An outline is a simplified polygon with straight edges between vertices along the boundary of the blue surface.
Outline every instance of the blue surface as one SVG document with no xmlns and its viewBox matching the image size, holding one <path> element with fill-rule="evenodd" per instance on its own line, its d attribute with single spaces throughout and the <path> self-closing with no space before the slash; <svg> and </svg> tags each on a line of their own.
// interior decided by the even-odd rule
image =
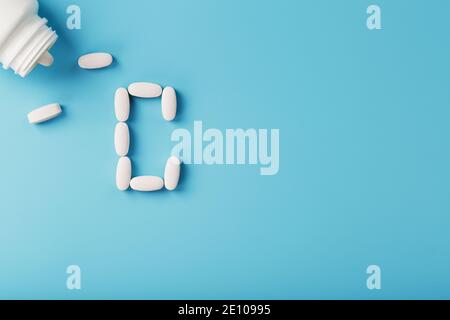
<svg viewBox="0 0 450 320">
<path fill-rule="evenodd" d="M 61 37 L 52 51 L 57 61 L 51 69 L 38 68 L 24 80 L 9 72 L 0 72 L 2 155 L 0 159 L 0 298 L 115 299 L 233 299 L 450 298 L 450 273 L 449 120 L 450 114 L 448 17 L 449 1 L 375 1 L 382 9 L 383 31 L 369 31 L 366 27 L 366 9 L 370 1 L 263 0 L 77 1 L 82 10 L 82 30 L 67 30 L 65 10 L 73 1 L 41 0 L 41 13 Z M 280 128 L 280 174 L 269 177 L 259 176 L 259 166 L 185 166 L 179 192 L 148 194 L 116 191 L 115 184 L 116 157 L 113 146 L 114 115 L 113 98 L 115 89 L 135 81 L 151 81 L 174 86 L 180 94 L 181 108 L 178 121 L 168 124 L 162 121 L 158 101 L 133 101 L 132 131 L 135 174 L 161 174 L 172 146 L 170 135 L 175 128 L 192 128 L 194 120 L 202 120 L 205 128 Z M 118 61 L 109 69 L 90 72 L 76 68 L 77 56 L 91 51 L 109 51 Z M 25 115 L 34 107 L 60 101 L 65 116 L 41 126 L 29 126 Z M 366 268 L 373 263 L 382 268 L 382 291 L 369 291 L 366 286 Z M 82 291 L 69 291 L 66 287 L 66 267 L 73 264 L 82 268 Z"/>
</svg>

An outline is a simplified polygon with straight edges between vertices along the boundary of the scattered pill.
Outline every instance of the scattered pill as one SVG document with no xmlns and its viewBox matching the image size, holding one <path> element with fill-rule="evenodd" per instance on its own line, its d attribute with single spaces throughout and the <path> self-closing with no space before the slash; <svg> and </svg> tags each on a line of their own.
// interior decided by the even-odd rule
<svg viewBox="0 0 450 320">
<path fill-rule="evenodd" d="M 132 189 L 136 191 L 149 192 L 157 191 L 162 189 L 164 185 L 164 182 L 162 178 L 153 176 L 139 176 L 141 177 L 136 177 L 131 180 L 130 185 Z"/>
<path fill-rule="evenodd" d="M 92 54 L 87 54 L 80 57 L 78 61 L 78 64 L 81 68 L 86 69 L 98 69 L 107 67 L 112 64 L 113 60 L 113 58 L 111 54 L 107 53 L 90 53 Z"/>
<path fill-rule="evenodd" d="M 165 188 L 170 191 L 172 191 L 176 189 L 178 185 L 180 177 L 181 166 L 181 162 L 177 157 L 173 156 L 168 159 L 165 169 L 164 178 Z"/>
<path fill-rule="evenodd" d="M 128 189 L 130 185 L 131 178 L 132 172 L 131 160 L 127 157 L 121 157 L 118 162 L 117 166 L 116 175 L 116 183 L 117 187 L 120 191 L 124 191 Z"/>
<path fill-rule="evenodd" d="M 28 120 L 30 124 L 36 124 L 44 122 L 52 119 L 58 116 L 62 113 L 62 110 L 59 104 L 55 103 L 54 104 L 50 104 L 36 109 L 29 113 L 28 116 Z"/>
<path fill-rule="evenodd" d="M 115 131 L 115 145 L 116 153 L 120 156 L 122 157 L 127 155 L 129 150 L 130 142 L 130 136 L 129 129 L 127 124 L 123 122 L 119 122 L 116 126 Z"/>
<path fill-rule="evenodd" d="M 130 85 L 129 84 L 128 90 L 130 94 L 130 95 L 141 98 L 156 98 L 161 96 L 162 92 L 162 87 L 159 85 L 154 83 L 142 82 L 137 82 Z"/>
<path fill-rule="evenodd" d="M 118 88 L 115 94 L 115 111 L 116 117 L 118 121 L 125 122 L 128 120 L 130 113 L 130 101 L 128 91 L 124 88 Z"/>
<path fill-rule="evenodd" d="M 162 98 L 162 113 L 164 120 L 168 121 L 172 121 L 175 119 L 177 112 L 177 99 L 175 90 L 171 87 L 167 87 L 163 89 Z"/>
</svg>

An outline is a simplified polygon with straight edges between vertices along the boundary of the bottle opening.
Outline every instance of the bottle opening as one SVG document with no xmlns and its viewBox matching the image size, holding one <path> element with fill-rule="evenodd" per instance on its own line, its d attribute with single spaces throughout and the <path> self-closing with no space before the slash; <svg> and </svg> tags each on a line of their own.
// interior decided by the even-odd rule
<svg viewBox="0 0 450 320">
<path fill-rule="evenodd" d="M 12 34 L 4 45 L 0 49 L 0 60 L 2 61 L 4 69 L 12 68 L 16 74 L 18 74 L 23 77 L 27 76 L 34 68 L 38 64 L 50 66 L 52 61 L 48 52 L 57 40 L 57 36 L 55 32 L 45 24 L 48 21 L 37 16 L 32 16 L 17 27 L 16 31 Z"/>
</svg>

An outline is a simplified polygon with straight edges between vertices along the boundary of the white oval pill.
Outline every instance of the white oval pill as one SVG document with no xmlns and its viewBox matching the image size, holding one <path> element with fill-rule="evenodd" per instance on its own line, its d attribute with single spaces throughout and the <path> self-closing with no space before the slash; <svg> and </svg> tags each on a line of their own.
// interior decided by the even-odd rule
<svg viewBox="0 0 450 320">
<path fill-rule="evenodd" d="M 43 66 L 48 67 L 52 65 L 54 61 L 54 59 L 52 55 L 47 51 L 38 59 L 37 63 L 38 63 Z"/>
<path fill-rule="evenodd" d="M 141 177 L 136 177 L 131 180 L 130 185 L 133 190 L 137 191 L 148 192 L 157 191 L 162 189 L 164 185 L 164 182 L 162 178 L 153 176 L 139 176 Z"/>
<path fill-rule="evenodd" d="M 177 157 L 173 156 L 168 159 L 165 169 L 164 178 L 165 188 L 170 191 L 172 191 L 176 189 L 178 185 L 180 177 L 181 166 L 181 162 Z"/>
<path fill-rule="evenodd" d="M 123 88 L 118 88 L 115 94 L 115 112 L 117 120 L 123 122 L 127 121 L 129 117 L 130 113 L 130 102 L 129 95 L 127 89 Z"/>
<path fill-rule="evenodd" d="M 36 124 L 44 122 L 52 119 L 58 116 L 62 113 L 62 110 L 59 104 L 55 103 L 54 104 L 50 104 L 36 109 L 29 113 L 28 116 L 28 120 L 30 124 Z"/>
<path fill-rule="evenodd" d="M 116 153 L 120 156 L 122 157 L 127 155 L 129 150 L 130 142 L 130 136 L 129 129 L 127 124 L 122 122 L 120 122 L 116 125 L 115 132 L 115 145 Z"/>
<path fill-rule="evenodd" d="M 154 83 L 142 82 L 137 82 L 129 85 L 128 90 L 130 94 L 130 95 L 141 98 L 156 98 L 162 95 L 162 87 L 159 85 Z"/>
<path fill-rule="evenodd" d="M 94 53 L 88 54 L 81 56 L 78 60 L 78 64 L 81 68 L 86 69 L 98 69 L 107 67 L 112 64 L 113 60 L 113 58 L 111 54 L 107 53 L 103 53 L 99 52 L 100 53 Z"/>
<path fill-rule="evenodd" d="M 171 87 L 167 87 L 163 89 L 162 98 L 162 112 L 163 118 L 167 121 L 171 121 L 175 119 L 177 112 L 177 99 L 175 90 Z"/>
<path fill-rule="evenodd" d="M 120 191 L 124 191 L 128 189 L 129 188 L 132 174 L 132 169 L 131 160 L 127 157 L 121 157 L 118 162 L 117 166 L 116 175 L 116 183 L 117 187 Z"/>
</svg>

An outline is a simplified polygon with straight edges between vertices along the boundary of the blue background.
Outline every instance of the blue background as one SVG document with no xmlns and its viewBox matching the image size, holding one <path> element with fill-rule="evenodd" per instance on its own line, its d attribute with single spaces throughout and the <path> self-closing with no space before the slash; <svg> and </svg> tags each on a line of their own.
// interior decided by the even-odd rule
<svg viewBox="0 0 450 320">
<path fill-rule="evenodd" d="M 450 298 L 450 275 L 449 118 L 450 114 L 448 17 L 449 1 L 375 1 L 382 9 L 383 31 L 369 31 L 366 26 L 366 9 L 374 1 L 290 0 L 192 0 L 136 1 L 76 0 L 82 11 L 82 30 L 66 29 L 66 9 L 73 1 L 41 0 L 40 16 L 47 17 L 60 36 L 52 52 L 57 59 L 51 69 L 38 68 L 24 80 L 10 72 L 0 72 L 1 137 L 0 178 L 0 298 L 115 299 L 303 299 Z M 161 117 L 159 101 L 134 101 L 130 124 L 133 136 L 131 153 L 135 174 L 161 174 L 174 143 L 169 140 L 174 128 L 192 129 L 194 120 L 202 120 L 205 128 L 280 128 L 280 174 L 270 177 L 259 176 L 259 166 L 185 166 L 179 191 L 148 194 L 116 191 L 115 182 L 116 157 L 113 145 L 114 118 L 113 98 L 115 89 L 135 81 L 152 81 L 177 88 L 181 107 L 177 122 L 166 124 Z M 81 54 L 98 51 L 112 52 L 117 62 L 109 69 L 94 71 L 79 70 L 76 63 Z M 62 103 L 65 115 L 41 126 L 30 126 L 25 115 L 35 107 L 54 102 Z M 82 291 L 69 291 L 66 287 L 66 267 L 73 264 L 82 268 Z M 382 291 L 368 291 L 366 268 L 373 263 L 382 268 Z"/>
</svg>

